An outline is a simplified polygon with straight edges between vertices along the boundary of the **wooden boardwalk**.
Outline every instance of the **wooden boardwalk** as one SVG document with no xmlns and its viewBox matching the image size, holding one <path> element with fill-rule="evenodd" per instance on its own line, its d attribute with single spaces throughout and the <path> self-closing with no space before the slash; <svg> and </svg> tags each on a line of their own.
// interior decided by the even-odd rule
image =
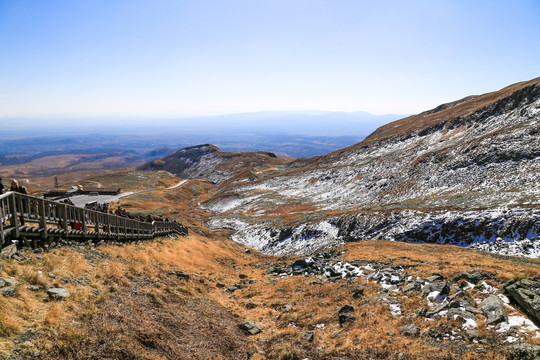
<svg viewBox="0 0 540 360">
<path fill-rule="evenodd" d="M 20 244 L 36 248 L 42 243 L 50 242 L 56 238 L 90 240 L 96 241 L 105 240 L 127 241 L 147 239 L 174 234 L 185 235 L 189 232 L 187 228 L 174 222 L 163 222 L 155 221 L 151 223 L 86 209 L 15 192 L 9 192 L 0 196 L 0 245 L 3 247 L 11 244 L 11 240 L 18 240 Z"/>
</svg>

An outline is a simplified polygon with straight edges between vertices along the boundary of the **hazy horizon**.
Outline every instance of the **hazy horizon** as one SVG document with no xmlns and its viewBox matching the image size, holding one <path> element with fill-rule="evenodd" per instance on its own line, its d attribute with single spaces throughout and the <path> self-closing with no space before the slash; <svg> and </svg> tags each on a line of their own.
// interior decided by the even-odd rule
<svg viewBox="0 0 540 360">
<path fill-rule="evenodd" d="M 285 0 L 176 1 L 118 0 L 30 2 L 7 0 L 0 2 L 0 118 L 69 117 L 66 122 L 92 117 L 122 117 L 128 125 L 135 117 L 156 118 L 194 117 L 267 111 L 304 111 L 308 109 L 337 112 L 365 111 L 375 114 L 414 114 L 469 95 L 484 93 L 539 76 L 536 61 L 540 55 L 539 22 L 540 4 L 532 0 L 509 3 L 504 1 L 392 1 L 381 3 L 365 1 Z"/>
</svg>

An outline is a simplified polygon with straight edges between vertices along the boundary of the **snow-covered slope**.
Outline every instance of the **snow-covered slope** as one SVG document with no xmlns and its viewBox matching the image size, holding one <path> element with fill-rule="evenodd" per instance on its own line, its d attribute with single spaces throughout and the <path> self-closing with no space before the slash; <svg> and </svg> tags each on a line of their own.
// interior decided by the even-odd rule
<svg viewBox="0 0 540 360">
<path fill-rule="evenodd" d="M 469 244 L 481 239 L 473 235 L 476 231 L 474 221 L 450 237 L 440 233 L 436 236 L 407 238 L 404 234 L 418 223 L 430 233 L 431 216 L 441 216 L 447 220 L 438 223 L 453 223 L 465 212 L 479 220 L 489 217 L 493 208 L 536 208 L 540 202 L 540 78 L 513 85 L 494 93 L 468 97 L 421 114 L 397 121 L 381 128 L 361 143 L 325 156 L 294 162 L 284 170 L 266 179 L 255 181 L 240 181 L 224 189 L 202 205 L 217 214 L 211 224 L 216 227 L 227 226 L 240 230 L 234 236 L 236 240 L 269 252 L 295 252 L 313 248 L 312 243 L 322 244 L 338 241 L 338 236 L 331 236 L 332 232 L 319 232 L 303 241 L 303 247 L 296 244 L 285 245 L 279 234 L 283 229 L 296 229 L 300 226 L 319 227 L 325 222 L 338 229 L 340 239 L 386 238 L 462 244 Z M 389 231 L 374 232 L 361 220 L 378 213 L 378 221 L 370 220 L 371 225 L 394 218 L 388 214 L 401 214 Z M 516 238 L 495 232 L 484 239 L 494 241 L 499 237 L 508 240 Z M 538 214 L 525 212 L 518 219 L 537 219 Z M 536 241 L 538 235 L 535 229 L 524 237 Z M 504 222 L 519 221 L 512 216 Z M 363 226 L 370 231 L 359 231 L 358 226 Z M 539 256 L 533 251 L 528 256 Z"/>
</svg>

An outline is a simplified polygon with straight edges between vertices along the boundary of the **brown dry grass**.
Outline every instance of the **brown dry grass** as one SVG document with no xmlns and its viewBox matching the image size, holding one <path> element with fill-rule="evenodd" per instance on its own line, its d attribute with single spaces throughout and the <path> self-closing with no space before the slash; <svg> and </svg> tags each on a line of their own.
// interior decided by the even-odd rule
<svg viewBox="0 0 540 360">
<path fill-rule="evenodd" d="M 242 246 L 217 236 L 211 237 L 193 234 L 185 238 L 164 240 L 120 246 L 103 246 L 98 249 L 101 255 L 94 261 L 90 249 L 68 248 L 58 249 L 29 260 L 24 265 L 8 260 L 0 272 L 0 276 L 17 278 L 19 291 L 14 297 L 0 297 L 0 323 L 1 347 L 5 353 L 13 346 L 11 341 L 31 329 L 41 329 L 42 336 L 38 343 L 44 358 L 81 359 L 102 358 L 181 359 L 245 359 L 247 349 L 256 348 L 266 352 L 270 359 L 342 359 L 393 358 L 404 351 L 410 359 L 474 359 L 477 354 L 466 347 L 457 348 L 447 341 L 439 345 L 423 335 L 416 339 L 405 338 L 398 333 L 397 328 L 410 322 L 390 314 L 389 308 L 368 299 L 375 297 L 380 289 L 379 285 L 362 279 L 342 280 L 335 283 L 304 277 L 269 278 L 264 273 L 282 260 L 256 253 L 246 254 Z M 540 276 L 539 261 L 500 258 L 456 247 L 376 241 L 345 244 L 345 260 L 389 261 L 407 266 L 409 275 L 427 276 L 436 271 L 449 278 L 468 270 L 482 270 L 492 274 L 491 285 L 500 286 L 507 279 L 526 276 Z M 44 302 L 45 287 L 66 287 L 73 295 L 66 301 Z M 263 333 L 247 338 L 239 332 L 236 323 L 252 320 L 265 327 Z M 355 321 L 340 328 L 336 311 L 345 304 L 355 306 Z M 399 296 L 404 315 L 412 313 L 426 302 L 415 297 Z M 501 347 L 485 348 L 485 358 L 502 359 Z M 253 281 L 232 293 L 225 290 L 240 281 L 240 274 Z M 166 272 L 179 270 L 189 273 L 192 278 L 186 282 Z M 365 293 L 364 299 L 353 299 L 351 291 L 352 286 L 361 286 Z M 300 338 L 307 329 L 315 332 L 315 341 L 309 344 Z M 412 319 L 424 331 L 435 324 Z M 26 288 L 26 284 L 37 284 L 41 289 L 35 293 Z M 253 310 L 245 307 L 249 300 L 258 305 Z M 480 332 L 489 335 L 490 331 L 480 324 Z M 437 326 L 446 326 L 446 320 L 439 320 Z"/>
</svg>

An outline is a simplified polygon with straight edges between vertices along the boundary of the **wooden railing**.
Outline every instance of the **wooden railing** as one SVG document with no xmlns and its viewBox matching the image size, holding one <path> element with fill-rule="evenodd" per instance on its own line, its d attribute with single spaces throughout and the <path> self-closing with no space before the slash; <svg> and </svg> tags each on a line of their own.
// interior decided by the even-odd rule
<svg viewBox="0 0 540 360">
<path fill-rule="evenodd" d="M 188 231 L 186 227 L 174 222 L 161 222 L 155 221 L 151 223 L 91 210 L 15 192 L 9 192 L 0 196 L 0 246 L 9 245 L 11 240 L 17 240 L 21 243 L 35 248 L 42 242 L 52 241 L 56 238 L 90 240 L 113 240 L 124 241 L 142 239 L 146 239 L 173 234 L 185 235 Z"/>
</svg>

